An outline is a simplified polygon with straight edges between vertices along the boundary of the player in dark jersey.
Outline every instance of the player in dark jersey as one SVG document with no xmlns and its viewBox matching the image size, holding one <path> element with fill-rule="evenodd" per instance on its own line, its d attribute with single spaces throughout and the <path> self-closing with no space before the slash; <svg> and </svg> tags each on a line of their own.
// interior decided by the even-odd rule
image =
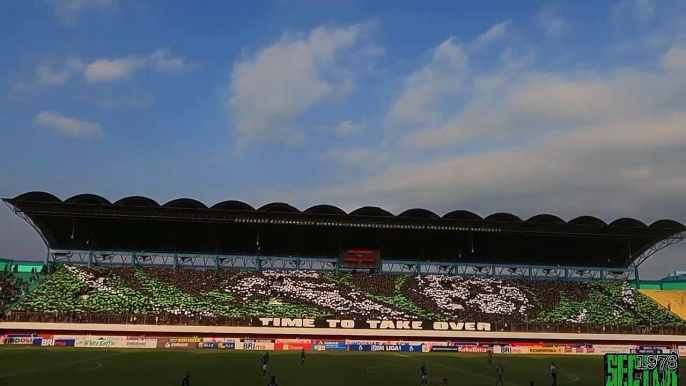
<svg viewBox="0 0 686 386">
<path fill-rule="evenodd" d="M 487 367 L 490 368 L 492 367 L 493 349 L 491 348 L 490 347 L 487 351 Z"/>
<path fill-rule="evenodd" d="M 278 383 L 276 382 L 276 378 L 275 376 L 271 376 L 271 380 L 270 381 L 267 385 L 268 386 L 278 386 Z"/>
<path fill-rule="evenodd" d="M 504 370 L 501 363 L 499 363 L 496 369 L 496 373 L 497 377 L 496 382 L 496 386 L 500 385 L 503 386 L 504 386 L 504 382 L 503 378 L 504 374 Z"/>
<path fill-rule="evenodd" d="M 529 386 L 534 386 L 534 381 L 532 380 L 529 381 Z"/>
<path fill-rule="evenodd" d="M 422 386 L 427 386 L 428 382 L 428 378 L 426 365 L 425 362 L 422 362 L 421 369 L 421 381 Z"/>
<path fill-rule="evenodd" d="M 304 347 L 301 351 L 301 366 L 304 365 L 305 361 L 305 351 Z"/>
<path fill-rule="evenodd" d="M 266 355 L 261 358 L 261 359 L 263 375 L 263 380 L 266 376 L 266 374 L 269 360 L 268 355 Z"/>
<path fill-rule="evenodd" d="M 190 371 L 186 371 L 186 372 L 185 376 L 182 382 L 182 386 L 190 386 Z"/>
<path fill-rule="evenodd" d="M 552 385 L 555 386 L 556 386 L 556 375 L 557 377 L 556 367 L 554 362 L 552 362 L 550 368 L 551 375 L 553 382 L 552 380 Z"/>
<path fill-rule="evenodd" d="M 448 386 L 448 380 L 447 378 L 443 378 L 443 386 Z"/>
</svg>

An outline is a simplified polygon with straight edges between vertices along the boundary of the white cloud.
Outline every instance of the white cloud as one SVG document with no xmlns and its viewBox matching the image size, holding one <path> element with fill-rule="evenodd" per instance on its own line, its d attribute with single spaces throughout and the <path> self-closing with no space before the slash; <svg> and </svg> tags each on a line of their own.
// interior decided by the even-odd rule
<svg viewBox="0 0 686 386">
<path fill-rule="evenodd" d="M 552 212 L 566 218 L 592 213 L 610 221 L 618 217 L 631 216 L 650 222 L 660 218 L 686 219 L 686 210 L 681 203 L 686 191 L 686 129 L 686 50 L 679 45 L 663 51 L 655 67 L 635 69 L 618 64 L 615 69 L 596 71 L 541 72 L 531 69 L 531 60 L 525 57 L 514 66 L 511 55 L 496 72 L 467 78 L 464 83 L 468 102 L 453 111 L 452 96 L 447 97 L 438 89 L 437 114 L 444 116 L 434 125 L 417 125 L 404 140 L 384 149 L 335 149 L 327 155 L 341 163 L 344 173 L 351 165 L 375 165 L 367 170 L 356 169 L 339 175 L 344 182 L 325 186 L 318 190 L 296 193 L 314 202 L 326 199 L 347 207 L 377 204 L 395 212 L 418 206 L 444 213 L 455 208 L 465 208 L 484 214 L 507 210 L 526 217 L 543 212 Z"/>
<path fill-rule="evenodd" d="M 543 10 L 539 15 L 538 20 L 539 24 L 544 30 L 547 36 L 554 37 L 559 37 L 565 34 L 569 31 L 569 25 L 565 19 L 561 17 L 555 15 L 552 11 L 548 10 Z"/>
<path fill-rule="evenodd" d="M 347 120 L 340 123 L 335 129 L 337 136 L 342 137 L 348 137 L 359 132 L 364 129 L 364 124 L 358 122 L 354 122 L 350 120 Z"/>
<path fill-rule="evenodd" d="M 229 107 L 230 118 L 239 137 L 239 147 L 252 140 L 275 141 L 286 141 L 294 135 L 293 121 L 327 99 L 340 97 L 346 94 L 353 88 L 358 68 L 353 60 L 378 55 L 378 50 L 371 50 L 361 43 L 363 37 L 368 31 L 369 25 L 357 25 L 335 29 L 324 27 L 313 29 L 307 36 L 295 37 L 286 34 L 277 42 L 262 49 L 255 54 L 234 63 L 231 77 Z"/>
<path fill-rule="evenodd" d="M 458 94 L 462 91 L 463 83 L 467 75 L 468 56 L 460 45 L 456 44 L 453 38 L 449 38 L 433 50 L 431 61 L 422 68 L 408 76 L 404 81 L 404 89 L 391 108 L 388 116 L 389 120 L 399 122 L 419 122 L 439 119 L 441 115 L 437 109 L 437 104 L 445 97 Z"/>
<path fill-rule="evenodd" d="M 117 80 L 128 77 L 136 71 L 145 67 L 146 63 L 146 59 L 132 58 L 116 59 L 97 59 L 86 66 L 84 73 L 85 78 L 89 82 L 105 82 Z"/>
<path fill-rule="evenodd" d="M 653 0 L 624 0 L 614 4 L 611 8 L 611 14 L 616 19 L 621 19 L 627 16 L 632 17 L 635 21 L 645 23 L 653 20 L 655 16 L 655 5 Z"/>
<path fill-rule="evenodd" d="M 36 116 L 35 120 L 37 124 L 43 127 L 51 129 L 62 135 L 76 138 L 98 136 L 103 134 L 104 132 L 103 128 L 98 124 L 84 121 L 73 118 L 63 116 L 58 113 L 43 111 Z"/>
<path fill-rule="evenodd" d="M 332 149 L 323 155 L 321 158 L 327 160 L 332 160 L 346 167 L 352 167 L 357 166 L 370 159 L 378 149 L 362 147 L 352 147 L 350 148 L 338 148 Z"/>
<path fill-rule="evenodd" d="M 40 86 L 51 86 L 64 84 L 77 75 L 82 75 L 87 82 L 96 83 L 110 82 L 127 78 L 139 71 L 148 68 L 166 72 L 182 71 L 189 68 L 189 64 L 184 58 L 172 56 L 170 50 L 162 48 L 147 56 L 130 56 L 119 58 L 99 58 L 87 63 L 79 57 L 69 57 L 60 65 L 56 66 L 50 62 L 40 63 L 36 69 L 36 79 L 30 84 L 26 82 L 16 83 L 24 85 L 18 90 L 25 91 Z"/>
<path fill-rule="evenodd" d="M 499 40 L 506 38 L 508 35 L 511 23 L 507 21 L 501 23 L 493 25 L 489 30 L 478 36 L 472 44 L 476 49 L 482 49 Z"/>
<path fill-rule="evenodd" d="M 184 58 L 174 58 L 170 57 L 170 51 L 166 49 L 160 49 L 145 57 L 140 57 L 132 56 L 114 59 L 100 58 L 86 65 L 84 69 L 84 73 L 85 79 L 89 82 L 109 82 L 127 78 L 136 72 L 145 68 L 150 67 L 165 71 L 178 71 L 183 70 L 186 66 Z"/>
<path fill-rule="evenodd" d="M 116 10 L 118 4 L 118 0 L 49 0 L 49 2 L 52 6 L 56 17 L 64 24 L 68 26 L 75 26 L 78 22 L 81 16 L 86 12 L 93 10 L 101 12 L 110 12 Z"/>
<path fill-rule="evenodd" d="M 41 85 L 56 85 L 65 83 L 69 79 L 71 75 L 68 70 L 58 71 L 53 70 L 52 64 L 44 63 L 37 66 L 36 72 L 37 78 L 37 83 Z"/>
</svg>

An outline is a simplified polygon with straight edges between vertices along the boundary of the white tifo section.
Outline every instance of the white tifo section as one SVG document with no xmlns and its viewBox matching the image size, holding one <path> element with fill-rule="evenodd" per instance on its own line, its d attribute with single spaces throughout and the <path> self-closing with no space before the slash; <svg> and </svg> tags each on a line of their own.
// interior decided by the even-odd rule
<svg viewBox="0 0 686 386">
<path fill-rule="evenodd" d="M 579 341 L 600 342 L 604 341 L 647 342 L 686 343 L 686 335 L 644 335 L 622 334 L 592 334 L 558 333 L 499 332 L 489 331 L 452 331 L 418 330 L 360 329 L 314 328 L 302 328 L 238 327 L 198 326 L 137 325 L 107 324 L 37 323 L 2 322 L 0 326 L 0 331 L 7 330 L 22 330 L 28 333 L 47 331 L 62 331 L 64 336 L 70 331 L 79 331 L 82 335 L 84 331 L 91 331 L 121 333 L 132 333 L 128 335 L 143 335 L 147 333 L 176 333 L 190 333 L 200 335 L 225 334 L 238 334 L 251 336 L 264 335 L 271 337 L 286 334 L 304 337 L 311 336 L 376 336 L 388 336 L 396 338 L 420 338 L 420 340 L 429 338 L 464 339 L 476 338 L 489 339 L 530 339 L 534 341 Z"/>
</svg>

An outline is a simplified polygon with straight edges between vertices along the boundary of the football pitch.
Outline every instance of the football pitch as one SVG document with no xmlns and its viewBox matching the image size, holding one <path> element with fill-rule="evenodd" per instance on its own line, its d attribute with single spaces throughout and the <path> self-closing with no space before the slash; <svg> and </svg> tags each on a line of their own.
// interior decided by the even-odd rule
<svg viewBox="0 0 686 386">
<path fill-rule="evenodd" d="M 426 362 L 430 386 L 440 386 L 442 378 L 449 378 L 449 386 L 466 386 L 495 385 L 495 370 L 486 367 L 486 355 L 478 354 L 431 353 L 402 354 L 398 353 L 322 352 L 307 352 L 305 365 L 300 366 L 300 352 L 271 351 L 267 379 L 263 380 L 260 359 L 265 352 L 226 350 L 124 350 L 57 348 L 21 348 L 5 347 L 0 350 L 0 386 L 48 386 L 59 385 L 80 386 L 93 385 L 158 386 L 181 385 L 186 369 L 191 371 L 191 386 L 220 385 L 265 386 L 270 375 L 275 375 L 280 386 L 335 386 L 340 385 L 373 386 L 387 385 L 400 386 L 421 386 L 420 367 L 422 362 Z M 527 386 L 529 380 L 534 380 L 536 385 L 550 385 L 549 365 L 554 360 L 558 370 L 558 386 L 596 386 L 603 383 L 603 356 L 532 356 L 494 355 L 493 363 L 502 363 L 505 371 L 505 386 Z"/>
</svg>

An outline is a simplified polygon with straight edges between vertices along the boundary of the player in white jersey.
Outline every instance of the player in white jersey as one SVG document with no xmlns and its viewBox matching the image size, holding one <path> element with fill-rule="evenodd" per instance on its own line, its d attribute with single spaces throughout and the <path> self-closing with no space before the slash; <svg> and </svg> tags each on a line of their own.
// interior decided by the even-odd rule
<svg viewBox="0 0 686 386">
<path fill-rule="evenodd" d="M 504 382 L 503 378 L 504 374 L 504 369 L 501 363 L 499 363 L 496 369 L 496 373 L 497 377 L 496 382 L 496 386 L 501 385 L 499 386 L 504 386 Z"/>
<path fill-rule="evenodd" d="M 557 374 L 556 367 L 554 362 L 552 362 L 550 368 L 551 376 L 553 381 L 551 385 L 556 386 L 556 378 Z"/>
</svg>

